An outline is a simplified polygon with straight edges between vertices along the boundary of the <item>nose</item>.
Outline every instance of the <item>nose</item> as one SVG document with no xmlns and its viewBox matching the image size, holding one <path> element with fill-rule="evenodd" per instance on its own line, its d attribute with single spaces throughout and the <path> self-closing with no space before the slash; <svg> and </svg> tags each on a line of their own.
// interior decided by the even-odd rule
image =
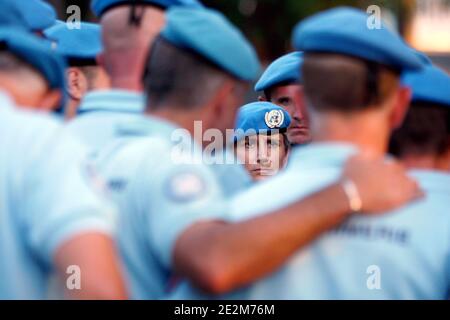
<svg viewBox="0 0 450 320">
<path fill-rule="evenodd" d="M 296 115 L 294 115 L 293 118 L 294 121 L 297 122 L 301 122 L 302 120 L 302 118 L 300 116 Z"/>
<path fill-rule="evenodd" d="M 298 121 L 307 123 L 309 119 L 308 118 L 308 114 L 305 106 L 303 105 L 299 105 L 296 109 L 297 111 L 294 116 L 294 118 L 298 119 Z"/>
<path fill-rule="evenodd" d="M 262 166 L 266 167 L 270 167 L 271 163 L 271 160 L 267 158 L 263 157 L 259 157 L 256 162 Z"/>
</svg>

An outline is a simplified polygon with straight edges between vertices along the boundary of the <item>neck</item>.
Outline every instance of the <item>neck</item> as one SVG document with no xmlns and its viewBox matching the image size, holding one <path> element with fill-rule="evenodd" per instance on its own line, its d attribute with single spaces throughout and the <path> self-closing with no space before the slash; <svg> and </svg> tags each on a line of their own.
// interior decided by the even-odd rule
<svg viewBox="0 0 450 320">
<path fill-rule="evenodd" d="M 203 131 L 207 129 L 203 126 L 204 122 L 201 117 L 197 112 L 181 112 L 178 110 L 170 108 L 162 108 L 155 111 L 149 112 L 150 115 L 160 118 L 173 123 L 182 128 L 187 130 L 191 135 L 199 144 L 203 145 Z M 195 127 L 199 125 L 199 121 L 202 125 L 200 129 Z"/>
<path fill-rule="evenodd" d="M 107 63 L 106 61 L 105 67 L 111 80 L 111 87 L 114 89 L 119 89 L 139 92 L 143 92 L 142 75 L 142 70 L 144 70 L 145 62 L 145 57 L 144 50 L 138 50 L 118 51 L 118 52 L 111 50 L 106 57 Z"/>
<path fill-rule="evenodd" d="M 424 154 L 420 155 L 414 154 L 409 155 L 401 156 L 401 161 L 406 168 L 411 169 L 435 170 L 448 172 L 450 169 L 450 158 L 449 153 L 441 156 L 435 155 L 431 155 Z"/>
<path fill-rule="evenodd" d="M 65 107 L 65 117 L 68 121 L 69 120 L 75 117 L 77 114 L 78 109 L 80 104 L 80 100 L 70 98 L 67 103 Z"/>
<path fill-rule="evenodd" d="M 114 89 L 118 89 L 131 91 L 139 93 L 143 92 L 143 87 L 141 83 L 141 81 L 139 81 L 137 77 L 125 76 L 119 77 L 121 76 L 116 76 L 111 79 L 111 87 Z"/>
<path fill-rule="evenodd" d="M 386 153 L 390 130 L 386 120 L 381 113 L 369 111 L 347 115 L 329 112 L 325 113 L 313 113 L 311 116 L 311 133 L 313 142 L 344 142 L 353 144 L 364 150 L 368 150 L 376 154 L 383 155 Z"/>
<path fill-rule="evenodd" d="M 435 169 L 436 167 L 436 161 L 435 157 L 431 156 L 423 155 L 424 156 L 408 155 L 406 156 L 401 159 L 402 162 L 407 168 L 412 169 Z"/>
</svg>

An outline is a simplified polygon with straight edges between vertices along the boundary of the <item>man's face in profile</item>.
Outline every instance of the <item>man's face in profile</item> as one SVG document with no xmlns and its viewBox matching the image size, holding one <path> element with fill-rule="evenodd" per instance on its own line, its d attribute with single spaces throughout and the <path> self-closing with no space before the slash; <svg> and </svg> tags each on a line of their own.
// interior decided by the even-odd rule
<svg viewBox="0 0 450 320">
<path fill-rule="evenodd" d="M 303 97 L 304 95 L 302 86 L 298 84 L 287 85 L 274 87 L 270 89 L 270 102 L 284 108 L 291 116 L 291 124 L 287 132 L 288 138 L 291 143 L 295 145 L 308 143 L 310 141 L 309 124 L 306 108 Z"/>
</svg>

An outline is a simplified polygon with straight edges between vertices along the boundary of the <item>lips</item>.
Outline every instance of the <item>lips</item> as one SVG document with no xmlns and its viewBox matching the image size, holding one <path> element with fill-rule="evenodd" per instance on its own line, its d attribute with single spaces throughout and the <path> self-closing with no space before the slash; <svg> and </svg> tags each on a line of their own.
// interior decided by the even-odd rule
<svg viewBox="0 0 450 320">
<path fill-rule="evenodd" d="M 294 126 L 289 128 L 289 131 L 294 132 L 309 132 L 309 127 L 303 126 Z"/>
<path fill-rule="evenodd" d="M 295 145 L 298 144 L 304 144 L 309 142 L 310 140 L 310 131 L 309 127 L 308 127 L 301 125 L 299 126 L 294 126 L 289 128 L 287 134 L 288 132 L 288 137 L 291 143 Z"/>
<path fill-rule="evenodd" d="M 272 175 L 274 174 L 273 170 L 263 169 L 254 169 L 252 170 L 251 171 L 252 175 L 258 175 L 265 176 Z"/>
<path fill-rule="evenodd" d="M 304 126 L 293 126 L 295 127 L 290 127 L 288 130 L 288 135 L 291 136 L 309 136 L 309 131 L 310 131 L 308 127 Z"/>
<path fill-rule="evenodd" d="M 294 118 L 289 128 L 290 131 L 309 131 L 309 127 L 306 121 Z"/>
</svg>

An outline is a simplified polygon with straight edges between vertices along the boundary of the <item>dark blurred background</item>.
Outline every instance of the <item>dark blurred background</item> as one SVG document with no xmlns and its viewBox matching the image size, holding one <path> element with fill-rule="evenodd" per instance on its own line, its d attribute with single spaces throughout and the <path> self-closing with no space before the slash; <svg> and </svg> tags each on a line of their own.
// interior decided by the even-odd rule
<svg viewBox="0 0 450 320">
<path fill-rule="evenodd" d="M 400 32 L 412 46 L 430 54 L 435 62 L 450 71 L 450 0 L 202 0 L 203 4 L 209 7 L 217 9 L 222 12 L 242 30 L 247 35 L 257 48 L 260 58 L 266 63 L 291 50 L 290 39 L 291 32 L 295 24 L 302 19 L 321 10 L 342 5 L 354 6 L 366 10 L 369 5 L 379 5 L 382 9 L 382 16 L 392 27 Z M 71 5 L 79 5 L 82 13 L 82 20 L 92 21 L 96 20 L 89 8 L 90 0 L 75 1 L 71 0 L 47 0 L 57 8 L 60 19 L 67 20 L 66 8 Z"/>
</svg>

